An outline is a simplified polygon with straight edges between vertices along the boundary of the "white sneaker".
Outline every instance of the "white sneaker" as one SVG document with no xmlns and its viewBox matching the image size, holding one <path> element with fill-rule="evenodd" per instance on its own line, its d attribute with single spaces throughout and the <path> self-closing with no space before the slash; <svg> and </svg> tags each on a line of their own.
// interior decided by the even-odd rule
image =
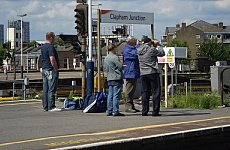
<svg viewBox="0 0 230 150">
<path fill-rule="evenodd" d="M 55 112 L 61 111 L 62 110 L 58 108 L 54 108 L 48 111 Z"/>
</svg>

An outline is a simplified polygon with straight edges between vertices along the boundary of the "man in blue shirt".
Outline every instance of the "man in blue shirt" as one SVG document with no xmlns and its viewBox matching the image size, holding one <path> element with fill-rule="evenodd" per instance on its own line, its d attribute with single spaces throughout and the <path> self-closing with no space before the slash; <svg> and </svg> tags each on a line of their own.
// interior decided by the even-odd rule
<svg viewBox="0 0 230 150">
<path fill-rule="evenodd" d="M 126 81 L 125 88 L 126 86 L 126 93 L 125 91 L 126 97 L 126 101 L 125 110 L 126 112 L 135 113 L 139 111 L 135 107 L 133 101 L 135 91 L 137 82 L 137 78 L 141 77 L 140 76 L 139 59 L 138 61 L 137 49 L 140 45 L 138 44 L 137 46 L 137 41 L 134 37 L 130 36 L 127 39 L 127 43 L 124 48 L 123 54 L 124 58 L 124 74 Z"/>
<path fill-rule="evenodd" d="M 46 42 L 43 46 L 41 50 L 42 62 L 42 68 L 43 86 L 43 101 L 42 99 L 43 107 L 44 111 L 61 111 L 61 109 L 56 108 L 55 103 L 55 96 L 57 88 L 58 79 L 59 75 L 58 68 L 59 70 L 59 61 L 58 54 L 56 50 L 53 45 L 55 41 L 55 34 L 52 32 L 48 32 L 46 35 Z"/>
</svg>

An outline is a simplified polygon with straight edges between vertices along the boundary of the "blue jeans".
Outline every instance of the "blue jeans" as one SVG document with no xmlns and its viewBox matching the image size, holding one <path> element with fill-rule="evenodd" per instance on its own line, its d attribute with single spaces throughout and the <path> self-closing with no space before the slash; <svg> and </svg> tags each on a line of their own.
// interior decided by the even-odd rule
<svg viewBox="0 0 230 150">
<path fill-rule="evenodd" d="M 122 86 L 120 85 L 109 85 L 109 89 L 107 101 L 107 113 L 111 113 L 115 114 L 119 113 L 119 103 L 121 96 L 121 90 Z"/>
<path fill-rule="evenodd" d="M 52 71 L 43 70 L 42 76 L 43 78 L 43 98 L 42 102 L 43 106 L 43 109 L 47 111 L 48 110 L 50 110 L 56 107 L 55 104 L 55 96 L 57 88 L 58 79 L 59 75 L 59 72 L 57 71 L 52 70 Z"/>
</svg>

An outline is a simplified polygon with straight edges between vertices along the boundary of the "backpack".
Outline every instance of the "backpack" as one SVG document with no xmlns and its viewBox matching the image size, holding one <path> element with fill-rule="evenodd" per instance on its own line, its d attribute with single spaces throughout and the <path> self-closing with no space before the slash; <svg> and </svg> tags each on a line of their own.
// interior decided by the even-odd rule
<svg viewBox="0 0 230 150">
<path fill-rule="evenodd" d="M 72 99 L 66 98 L 64 101 L 64 107 L 63 105 L 64 109 L 70 110 L 74 110 L 77 109 L 78 110 L 82 110 L 83 108 L 83 104 L 82 106 L 83 100 L 80 98 L 76 99 Z"/>
<path fill-rule="evenodd" d="M 106 112 L 107 108 L 107 97 L 106 93 L 102 92 L 99 92 L 94 94 L 88 95 L 87 95 L 84 101 L 84 108 L 83 112 L 86 113 L 93 113 Z"/>
</svg>

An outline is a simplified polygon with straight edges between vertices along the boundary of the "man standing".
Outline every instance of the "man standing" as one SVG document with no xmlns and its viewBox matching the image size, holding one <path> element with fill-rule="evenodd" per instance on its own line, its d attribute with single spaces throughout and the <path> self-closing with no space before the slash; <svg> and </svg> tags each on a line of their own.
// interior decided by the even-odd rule
<svg viewBox="0 0 230 150">
<path fill-rule="evenodd" d="M 124 114 L 120 113 L 119 110 L 119 102 L 121 98 L 121 93 L 123 82 L 123 74 L 122 70 L 123 68 L 122 64 L 119 59 L 119 58 L 116 54 L 116 48 L 114 44 L 110 44 L 108 48 L 108 50 L 109 54 L 105 57 L 104 64 L 105 70 L 107 74 L 107 78 L 109 89 L 107 101 L 107 116 L 124 116 Z"/>
<path fill-rule="evenodd" d="M 135 48 L 140 46 L 138 44 L 136 47 L 137 41 L 134 37 L 130 36 L 129 36 L 127 40 L 127 44 L 125 45 L 123 53 L 124 59 L 124 74 L 126 81 L 125 88 L 126 86 L 126 93 L 125 91 L 126 98 L 125 111 L 128 112 L 133 113 L 138 112 L 140 111 L 136 109 L 133 102 L 134 93 L 136 88 L 137 78 L 141 77 L 140 76 L 139 59 L 138 61 L 137 48 Z"/>
<path fill-rule="evenodd" d="M 150 38 L 146 37 L 143 40 L 143 45 L 138 48 L 138 56 L 140 64 L 140 69 L 142 84 L 142 116 L 147 116 L 149 111 L 149 100 L 151 95 L 152 95 L 153 109 L 152 116 L 161 116 L 161 114 L 159 114 L 160 108 L 161 84 L 160 86 L 160 75 L 159 77 L 160 72 L 158 68 L 158 61 L 157 56 L 161 57 L 165 55 L 165 52 L 162 50 L 157 50 L 156 48 L 152 46 L 152 42 Z"/>
<path fill-rule="evenodd" d="M 59 61 L 58 54 L 56 50 L 53 45 L 55 41 L 55 34 L 52 32 L 47 32 L 46 37 L 46 42 L 43 46 L 41 50 L 42 62 L 42 66 L 43 86 L 43 101 L 42 99 L 43 107 L 44 111 L 61 111 L 61 109 L 56 108 L 55 101 L 55 96 L 57 88 L 58 79 L 59 75 L 58 68 L 59 70 Z"/>
</svg>

